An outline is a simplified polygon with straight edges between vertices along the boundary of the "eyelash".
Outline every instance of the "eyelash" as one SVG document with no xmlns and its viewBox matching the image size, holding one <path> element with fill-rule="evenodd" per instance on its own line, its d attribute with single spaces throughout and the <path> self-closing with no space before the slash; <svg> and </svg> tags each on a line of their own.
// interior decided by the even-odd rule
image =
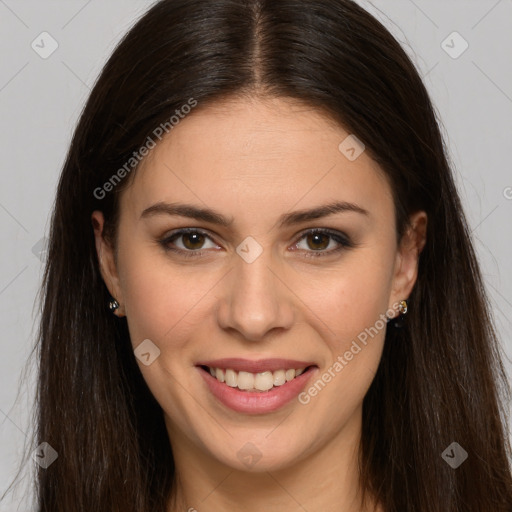
<svg viewBox="0 0 512 512">
<path fill-rule="evenodd" d="M 328 251 L 305 251 L 310 254 L 303 256 L 308 258 L 311 257 L 315 258 L 328 256 L 340 252 L 345 249 L 354 247 L 355 245 L 347 236 L 339 232 L 327 229 L 315 228 L 301 233 L 300 237 L 293 245 L 297 244 L 308 235 L 313 234 L 319 234 L 326 235 L 338 243 L 339 245 L 336 249 L 332 249 Z M 174 232 L 159 241 L 164 250 L 173 252 L 188 258 L 196 258 L 202 256 L 205 251 L 201 250 L 194 251 L 192 250 L 183 250 L 169 246 L 170 243 L 181 236 L 192 233 L 197 233 L 205 236 L 211 239 L 210 235 L 204 231 L 194 228 L 185 228 Z"/>
</svg>

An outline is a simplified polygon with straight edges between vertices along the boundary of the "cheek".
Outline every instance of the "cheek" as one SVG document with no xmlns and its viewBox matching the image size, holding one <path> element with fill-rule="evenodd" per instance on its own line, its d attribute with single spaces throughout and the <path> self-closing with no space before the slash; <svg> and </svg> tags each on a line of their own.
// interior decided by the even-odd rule
<svg viewBox="0 0 512 512">
<path fill-rule="evenodd" d="M 328 344 L 329 354 L 325 366 L 318 371 L 317 375 L 299 397 L 299 401 L 307 412 L 310 432 L 322 431 L 329 437 L 333 436 L 355 416 L 376 374 L 382 354 L 387 326 L 386 320 L 381 317 L 387 310 L 386 287 L 381 284 L 379 286 L 366 275 L 359 280 L 355 275 L 343 282 L 344 286 L 337 289 L 339 295 L 346 297 L 335 310 L 334 292 L 328 304 L 324 302 L 324 311 L 328 311 L 330 304 L 335 312 L 328 315 L 326 319 L 336 336 L 330 336 Z M 367 280 L 366 294 L 358 286 Z M 317 442 L 312 434 L 312 446 Z M 328 426 L 324 419 L 329 417 Z"/>
<path fill-rule="evenodd" d="M 122 268 L 123 274 L 123 295 L 126 306 L 126 314 L 133 345 L 147 338 L 154 340 L 159 343 L 166 339 L 173 328 L 191 307 L 189 303 L 194 293 L 190 294 L 179 272 L 171 270 L 165 263 L 161 257 L 157 258 L 148 251 L 138 250 L 134 247 L 126 250 Z"/>
<path fill-rule="evenodd" d="M 125 251 L 126 256 L 123 262 L 123 296 L 125 300 L 127 320 L 131 339 L 134 347 L 146 338 L 156 342 L 168 360 L 170 353 L 176 359 L 184 348 L 190 346 L 190 341 L 196 337 L 207 319 L 212 294 L 215 290 L 215 284 L 221 276 L 213 272 L 200 272 L 192 266 L 179 266 L 170 264 L 163 255 L 157 255 L 155 250 L 139 249 L 135 247 Z"/>
<path fill-rule="evenodd" d="M 372 381 L 379 364 L 382 353 L 387 325 L 385 314 L 388 308 L 391 287 L 392 265 L 392 253 L 374 252 L 368 251 L 367 254 L 359 253 L 356 264 L 347 265 L 337 280 L 326 279 L 323 287 L 317 290 L 313 307 L 320 312 L 321 320 L 330 327 L 331 334 L 328 338 L 329 360 L 319 374 L 318 379 L 322 380 L 311 393 L 324 394 L 323 387 L 330 388 L 325 393 L 325 400 L 320 400 L 318 404 L 328 404 L 338 396 L 344 396 L 344 406 L 339 409 L 340 414 L 348 409 L 353 409 L 362 399 Z"/>
<path fill-rule="evenodd" d="M 154 249 L 141 248 L 134 244 L 123 248 L 124 257 L 120 264 L 123 293 L 130 332 L 134 346 L 146 338 L 158 340 L 167 344 L 170 338 L 175 346 L 186 335 L 187 326 L 198 328 L 198 320 L 206 314 L 203 309 L 210 301 L 206 299 L 222 272 L 201 272 L 192 265 L 178 267 L 167 262 L 162 255 L 156 255 Z M 332 349 L 337 353 L 344 348 L 346 342 L 374 324 L 381 314 L 387 310 L 391 283 L 392 261 L 391 251 L 384 251 L 376 245 L 348 254 L 346 259 L 337 269 L 326 272 L 316 272 L 314 277 L 295 273 L 288 275 L 289 284 L 304 301 L 308 308 L 318 316 L 335 336 Z"/>
<path fill-rule="evenodd" d="M 335 276 L 331 273 L 318 280 L 310 290 L 309 295 L 312 299 L 311 308 L 319 312 L 320 316 L 336 335 L 333 349 L 342 350 L 346 343 L 366 329 L 371 327 L 388 309 L 392 281 L 393 261 L 391 253 L 372 251 L 368 250 L 355 254 L 348 259 L 345 265 L 341 265 Z"/>
</svg>

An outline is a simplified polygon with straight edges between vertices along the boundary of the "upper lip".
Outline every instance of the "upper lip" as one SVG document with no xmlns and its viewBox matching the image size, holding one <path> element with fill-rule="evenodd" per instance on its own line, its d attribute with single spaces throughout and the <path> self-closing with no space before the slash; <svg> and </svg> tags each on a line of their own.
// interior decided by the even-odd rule
<svg viewBox="0 0 512 512">
<path fill-rule="evenodd" d="M 241 371 L 245 371 L 251 373 L 261 373 L 267 371 L 271 372 L 283 369 L 302 369 L 311 366 L 316 366 L 314 362 L 301 361 L 289 359 L 277 358 L 270 359 L 252 360 L 241 358 L 222 358 L 224 359 L 211 360 L 198 362 L 196 366 L 207 366 L 211 368 L 230 369 L 238 372 Z"/>
</svg>

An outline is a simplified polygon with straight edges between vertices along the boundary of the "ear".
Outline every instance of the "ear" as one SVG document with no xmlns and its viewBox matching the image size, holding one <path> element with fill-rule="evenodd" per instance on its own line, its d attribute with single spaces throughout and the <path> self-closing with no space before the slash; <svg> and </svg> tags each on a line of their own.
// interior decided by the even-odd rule
<svg viewBox="0 0 512 512">
<path fill-rule="evenodd" d="M 104 217 L 102 211 L 96 210 L 91 214 L 91 219 L 94 231 L 96 249 L 101 273 L 103 279 L 112 297 L 116 299 L 120 306 L 114 313 L 117 317 L 125 316 L 124 302 L 114 256 L 114 249 L 111 244 L 105 238 L 103 234 L 104 224 Z"/>
<path fill-rule="evenodd" d="M 393 305 L 400 301 L 408 298 L 413 288 L 418 276 L 418 270 L 419 256 L 425 245 L 426 241 L 427 216 L 424 211 L 419 211 L 410 216 L 410 224 L 403 236 L 397 251 L 395 263 L 395 268 L 392 283 L 392 289 L 389 308 L 394 310 Z"/>
</svg>

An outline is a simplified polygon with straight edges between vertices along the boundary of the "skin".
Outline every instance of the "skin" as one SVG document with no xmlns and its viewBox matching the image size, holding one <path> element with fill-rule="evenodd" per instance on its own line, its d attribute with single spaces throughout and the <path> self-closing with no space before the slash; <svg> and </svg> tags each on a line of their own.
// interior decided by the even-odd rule
<svg viewBox="0 0 512 512">
<path fill-rule="evenodd" d="M 226 511 L 299 510 L 330 512 L 371 510 L 371 501 L 362 506 L 357 467 L 357 449 L 361 434 L 362 402 L 376 372 L 381 357 L 386 327 L 382 328 L 307 405 L 294 400 L 274 413 L 251 415 L 238 413 L 224 407 L 211 395 L 194 365 L 200 360 L 233 357 L 252 359 L 283 357 L 315 362 L 319 366 L 309 383 L 315 383 L 351 345 L 357 336 L 402 299 L 408 298 L 416 280 L 419 254 L 424 246 L 427 219 L 424 211 L 411 215 L 411 228 L 397 245 L 393 202 L 386 176 L 365 151 L 352 162 L 337 147 L 350 134 L 317 111 L 288 99 L 244 99 L 231 100 L 196 110 L 179 123 L 149 155 L 122 194 L 117 256 L 102 236 L 103 214 L 95 210 L 92 219 L 102 274 L 109 291 L 121 305 L 116 315 L 126 316 L 133 348 L 148 338 L 160 349 L 160 354 L 148 367 L 136 359 L 148 386 L 163 409 L 177 470 L 174 498 L 168 510 Z M 140 219 L 141 211 L 159 201 L 181 202 L 214 209 L 234 221 L 229 228 L 194 219 L 163 214 Z M 316 207 L 336 200 L 352 202 L 367 210 L 368 215 L 347 211 L 282 229 L 276 224 L 280 214 Z M 181 236 L 169 244 L 184 251 L 203 250 L 203 255 L 191 259 L 165 250 L 158 242 L 174 230 L 189 227 L 201 229 L 210 236 L 196 240 Z M 357 245 L 327 254 L 340 245 L 327 235 L 317 240 L 302 234 L 313 227 L 343 232 Z M 235 249 L 249 235 L 258 242 L 264 252 L 250 264 L 240 257 Z M 236 455 L 250 441 L 262 457 L 249 468 Z M 323 251 L 324 257 L 306 257 Z"/>
</svg>

